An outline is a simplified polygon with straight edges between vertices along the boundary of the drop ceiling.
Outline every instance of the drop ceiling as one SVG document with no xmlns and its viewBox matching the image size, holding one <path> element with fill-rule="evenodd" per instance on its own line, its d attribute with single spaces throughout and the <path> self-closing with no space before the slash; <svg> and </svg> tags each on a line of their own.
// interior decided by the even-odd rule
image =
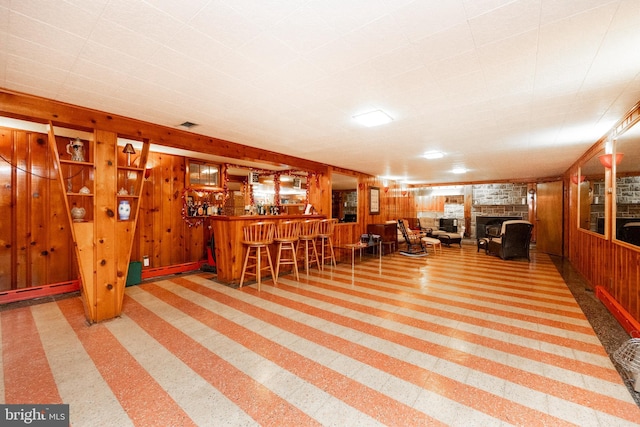
<svg viewBox="0 0 640 427">
<path fill-rule="evenodd" d="M 441 183 L 559 176 L 640 100 L 640 1 L 585 0 L 437 0 L 147 0 L 33 0 L 0 0 L 0 87 L 172 127 L 192 121 L 192 132 L 410 183 Z M 360 126 L 352 116 L 379 109 L 393 118 L 393 122 L 375 127 Z M 444 158 L 429 160 L 420 157 L 427 151 L 443 151 Z M 466 174 L 452 174 L 453 168 L 466 168 Z"/>
</svg>

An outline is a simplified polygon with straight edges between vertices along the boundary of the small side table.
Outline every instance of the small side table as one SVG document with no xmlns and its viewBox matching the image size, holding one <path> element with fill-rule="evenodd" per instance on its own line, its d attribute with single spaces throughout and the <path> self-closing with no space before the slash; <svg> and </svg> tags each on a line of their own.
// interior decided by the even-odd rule
<svg viewBox="0 0 640 427">
<path fill-rule="evenodd" d="M 487 238 L 479 238 L 477 241 L 477 251 L 478 253 L 480 249 L 484 249 L 486 255 L 488 252 L 488 245 L 489 239 Z"/>
</svg>

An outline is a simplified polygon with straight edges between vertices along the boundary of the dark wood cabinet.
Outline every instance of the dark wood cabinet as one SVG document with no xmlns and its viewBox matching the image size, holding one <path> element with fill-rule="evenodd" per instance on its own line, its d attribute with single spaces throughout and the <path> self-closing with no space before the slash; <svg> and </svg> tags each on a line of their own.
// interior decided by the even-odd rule
<svg viewBox="0 0 640 427">
<path fill-rule="evenodd" d="M 383 243 L 388 242 L 393 242 L 397 248 L 397 226 L 395 222 L 394 223 L 376 224 L 369 224 L 367 227 L 367 233 L 372 234 L 380 235 Z"/>
</svg>

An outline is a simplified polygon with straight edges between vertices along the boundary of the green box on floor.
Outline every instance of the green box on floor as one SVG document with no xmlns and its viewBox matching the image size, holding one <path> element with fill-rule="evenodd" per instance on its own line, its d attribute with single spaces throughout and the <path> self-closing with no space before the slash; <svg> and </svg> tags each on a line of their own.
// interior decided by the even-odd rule
<svg viewBox="0 0 640 427">
<path fill-rule="evenodd" d="M 130 262 L 126 282 L 126 286 L 132 286 L 141 283 L 142 263 L 138 261 Z"/>
</svg>

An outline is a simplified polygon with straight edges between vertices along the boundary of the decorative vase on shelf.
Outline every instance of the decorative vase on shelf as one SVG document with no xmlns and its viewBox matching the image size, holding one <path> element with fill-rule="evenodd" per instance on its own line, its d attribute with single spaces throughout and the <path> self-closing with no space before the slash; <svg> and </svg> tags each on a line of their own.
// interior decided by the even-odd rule
<svg viewBox="0 0 640 427">
<path fill-rule="evenodd" d="M 71 210 L 71 215 L 73 219 L 74 222 L 81 222 L 83 221 L 86 214 L 86 210 L 84 208 L 80 207 L 73 207 Z"/>
<path fill-rule="evenodd" d="M 125 200 L 121 200 L 119 203 L 118 209 L 119 219 L 122 220 L 129 220 L 130 216 L 131 208 L 129 201 Z"/>
</svg>

